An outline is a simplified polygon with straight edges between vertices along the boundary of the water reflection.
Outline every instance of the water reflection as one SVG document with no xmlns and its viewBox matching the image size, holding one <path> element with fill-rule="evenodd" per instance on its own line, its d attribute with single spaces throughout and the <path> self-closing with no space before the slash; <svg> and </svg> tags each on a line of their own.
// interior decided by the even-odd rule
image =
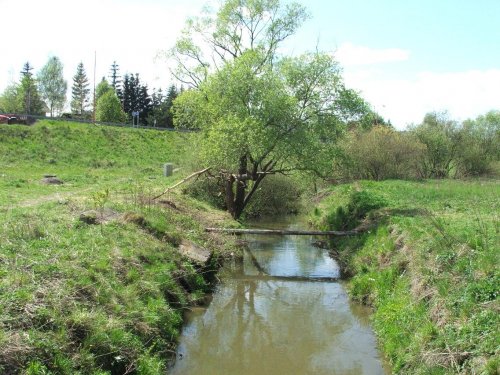
<svg viewBox="0 0 500 375">
<path fill-rule="evenodd" d="M 329 282 L 284 281 L 267 278 L 261 281 L 257 276 L 249 279 L 234 277 L 219 286 L 208 309 L 194 311 L 184 331 L 179 345 L 176 366 L 170 371 L 175 374 L 384 374 L 378 355 L 374 337 L 365 320 L 354 314 L 350 308 L 348 299 L 341 284 Z M 334 277 L 338 275 L 338 269 L 323 252 L 311 246 L 308 239 L 294 236 L 286 238 L 280 237 L 259 238 L 252 243 L 243 265 L 235 265 L 231 271 L 236 275 L 260 275 L 264 270 L 268 275 Z"/>
</svg>

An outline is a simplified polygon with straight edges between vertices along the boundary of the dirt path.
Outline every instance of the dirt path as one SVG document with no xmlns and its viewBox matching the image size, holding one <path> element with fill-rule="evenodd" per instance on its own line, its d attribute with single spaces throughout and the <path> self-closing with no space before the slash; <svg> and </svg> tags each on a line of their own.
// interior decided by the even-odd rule
<svg viewBox="0 0 500 375">
<path fill-rule="evenodd" d="M 88 188 L 76 190 L 77 191 L 58 192 L 47 195 L 45 195 L 32 199 L 26 200 L 12 204 L 4 205 L 0 206 L 0 207 L 5 208 L 21 208 L 32 207 L 37 206 L 43 203 L 57 201 L 65 199 L 76 196 L 79 194 L 87 192 L 93 189 L 88 187 Z"/>
</svg>

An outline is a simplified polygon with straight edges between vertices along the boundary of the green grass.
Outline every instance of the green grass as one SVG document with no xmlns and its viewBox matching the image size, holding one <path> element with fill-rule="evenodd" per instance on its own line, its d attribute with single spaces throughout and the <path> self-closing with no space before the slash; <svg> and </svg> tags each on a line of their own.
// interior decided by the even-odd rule
<svg viewBox="0 0 500 375">
<path fill-rule="evenodd" d="M 374 307 L 373 323 L 383 349 L 396 373 L 413 374 L 495 374 L 499 372 L 500 327 L 499 308 L 500 271 L 498 267 L 500 252 L 500 185 L 498 180 L 438 180 L 418 182 L 395 181 L 373 182 L 364 181 L 335 187 L 311 215 L 311 219 L 319 228 L 338 229 L 360 225 L 368 231 L 355 238 L 337 241 L 333 244 L 347 274 L 351 276 L 349 286 L 352 297 Z"/>
<path fill-rule="evenodd" d="M 159 131 L 109 127 L 87 124 L 42 121 L 31 127 L 18 125 L 0 126 L 0 202 L 6 204 L 14 204 L 27 198 L 34 199 L 39 196 L 44 196 L 54 191 L 62 193 L 79 189 L 91 189 L 96 185 L 100 188 L 106 184 L 112 186 L 134 180 L 139 181 L 161 178 L 163 163 L 172 162 L 178 166 L 185 161 L 185 151 L 195 139 L 197 135 L 192 133 L 160 132 Z M 45 174 L 56 175 L 66 183 L 56 188 L 44 185 L 40 181 Z"/>
<path fill-rule="evenodd" d="M 204 226 L 216 220 L 232 222 L 229 217 L 185 196 L 173 192 L 164 197 L 166 204 L 155 204 L 148 199 L 188 173 L 184 151 L 196 135 L 133 129 L 106 128 L 85 124 L 54 123 L 43 121 L 32 127 L 0 125 L 0 374 L 165 374 L 167 361 L 174 351 L 182 323 L 183 311 L 192 305 L 201 303 L 211 284 L 220 259 L 232 250 L 233 243 L 204 233 Z M 178 255 L 177 248 L 182 240 L 189 240 L 215 251 L 215 258 L 206 268 L 200 268 Z M 172 162 L 184 169 L 168 178 L 162 176 L 163 162 Z M 44 174 L 54 174 L 64 181 L 64 185 L 45 185 L 40 182 Z M 114 218 L 101 224 L 85 223 L 79 216 L 91 210 L 96 219 Z"/>
</svg>

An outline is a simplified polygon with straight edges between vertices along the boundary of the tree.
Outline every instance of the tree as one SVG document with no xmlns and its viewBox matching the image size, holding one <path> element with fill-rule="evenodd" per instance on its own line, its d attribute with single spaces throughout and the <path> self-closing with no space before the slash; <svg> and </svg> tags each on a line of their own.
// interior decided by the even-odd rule
<svg viewBox="0 0 500 375">
<path fill-rule="evenodd" d="M 103 77 L 99 84 L 97 85 L 96 90 L 96 104 L 102 96 L 107 93 L 107 92 L 112 90 L 112 86 L 108 83 L 106 79 Z"/>
<path fill-rule="evenodd" d="M 279 59 L 276 53 L 279 44 L 294 32 L 307 16 L 305 9 L 295 3 L 282 7 L 277 0 L 226 0 L 215 17 L 189 21 L 183 36 L 171 52 L 179 65 L 174 74 L 183 82 L 190 84 L 193 88 L 182 93 L 173 104 L 176 126 L 199 128 L 203 132 L 201 154 L 203 161 L 214 169 L 223 181 L 226 206 L 234 218 L 238 218 L 266 176 L 300 170 L 322 175 L 330 166 L 335 153 L 335 143 L 348 122 L 358 120 L 362 115 L 358 108 L 359 96 L 343 86 L 339 67 L 329 55 L 319 53 L 307 54 L 300 57 Z M 212 65 L 203 56 L 208 47 L 195 44 L 196 39 L 208 41 L 211 52 Z M 195 36 L 202 35 L 203 40 Z"/>
<path fill-rule="evenodd" d="M 459 173 L 463 176 L 480 175 L 486 174 L 490 171 L 492 162 L 500 160 L 500 111 L 490 111 L 484 115 L 479 116 L 473 120 L 466 120 L 462 125 L 458 131 L 458 139 L 457 156 L 459 169 Z"/>
<path fill-rule="evenodd" d="M 422 160 L 421 167 L 421 173 L 422 177 L 427 178 L 431 177 L 440 178 L 450 177 L 451 172 L 455 169 L 456 165 L 458 146 L 458 123 L 450 119 L 448 113 L 431 112 L 425 115 L 423 123 L 413 128 L 412 132 L 422 144 L 426 146 L 425 156 Z"/>
<path fill-rule="evenodd" d="M 83 116 L 87 107 L 89 103 L 89 96 L 90 92 L 89 85 L 84 66 L 82 62 L 80 62 L 77 67 L 77 72 L 73 78 L 72 97 L 71 107 L 74 114 L 81 116 Z"/>
<path fill-rule="evenodd" d="M 21 79 L 19 84 L 13 83 L 6 88 L 0 99 L 0 111 L 12 113 L 22 113 L 32 115 L 40 115 L 46 113 L 46 106 L 40 97 L 36 82 L 31 72 L 33 68 L 29 62 L 25 63 L 21 72 Z"/>
<path fill-rule="evenodd" d="M 110 74 L 109 78 L 111 79 L 111 86 L 115 91 L 118 97 L 120 98 L 121 96 L 121 77 L 119 73 L 119 66 L 116 61 L 114 61 L 110 69 Z"/>
<path fill-rule="evenodd" d="M 173 104 L 175 100 L 179 95 L 179 92 L 175 86 L 176 85 L 171 85 L 169 88 L 165 101 L 162 107 L 163 118 L 162 119 L 162 123 L 164 123 L 166 127 L 174 127 L 173 115 L 172 112 Z"/>
<path fill-rule="evenodd" d="M 64 107 L 66 99 L 67 83 L 64 79 L 63 74 L 63 66 L 59 58 L 55 56 L 52 56 L 38 74 L 38 78 L 39 88 L 43 98 L 50 110 L 51 118 L 54 114 L 54 112 L 61 111 Z"/>
<path fill-rule="evenodd" d="M 101 96 L 97 102 L 96 111 L 96 120 L 103 122 L 116 122 L 114 123 L 125 122 L 126 116 L 122 109 L 119 99 L 114 91 L 115 90 L 109 90 Z"/>
<path fill-rule="evenodd" d="M 21 104 L 22 112 L 29 115 L 33 114 L 36 115 L 44 114 L 46 107 L 41 98 L 37 87 L 36 82 L 31 72 L 33 69 L 29 62 L 26 62 L 21 73 L 21 81 L 17 91 L 17 97 Z"/>
<path fill-rule="evenodd" d="M 146 120 L 150 114 L 151 108 L 151 99 L 148 93 L 147 85 L 141 85 L 141 84 L 138 72 L 135 76 L 126 74 L 124 77 L 122 96 L 122 106 L 125 113 L 131 118 L 132 116 L 132 112 L 140 112 L 140 119 L 141 123 L 145 124 Z"/>
<path fill-rule="evenodd" d="M 9 113 L 17 113 L 22 111 L 21 103 L 18 99 L 19 84 L 13 83 L 6 87 L 4 91 L 0 97 L 0 112 Z"/>
</svg>

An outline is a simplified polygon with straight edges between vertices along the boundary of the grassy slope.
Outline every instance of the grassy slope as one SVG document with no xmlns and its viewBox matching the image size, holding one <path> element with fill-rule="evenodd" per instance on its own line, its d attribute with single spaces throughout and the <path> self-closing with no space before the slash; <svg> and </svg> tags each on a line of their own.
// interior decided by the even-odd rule
<svg viewBox="0 0 500 375">
<path fill-rule="evenodd" d="M 499 237 L 500 185 L 498 181 L 458 181 L 443 180 L 419 182 L 392 181 L 378 182 L 360 182 L 350 185 L 336 186 L 311 217 L 317 226 L 338 228 L 357 211 L 362 214 L 361 206 L 368 207 L 368 214 L 358 222 L 371 227 L 370 231 L 356 238 L 334 242 L 333 246 L 352 277 L 349 283 L 351 296 L 374 307 L 374 325 L 382 346 L 396 373 L 421 374 L 499 374 L 500 323 L 499 304 L 500 273 L 499 269 L 500 241 Z"/>
<path fill-rule="evenodd" d="M 173 193 L 166 197 L 169 201 L 162 205 L 151 204 L 147 197 L 173 183 L 178 177 L 165 178 L 161 176 L 163 162 L 182 163 L 183 149 L 190 145 L 192 135 L 142 130 L 99 127 L 90 125 L 41 122 L 32 127 L 14 126 L 0 126 L 0 373 L 53 374 L 98 374 L 113 373 L 164 374 L 167 357 L 173 350 L 182 322 L 182 310 L 201 301 L 209 285 L 211 272 L 201 274 L 199 269 L 178 255 L 176 248 L 181 240 L 188 239 L 214 250 L 222 257 L 232 243 L 204 233 L 203 226 L 217 220 L 226 221 L 228 217 L 184 196 Z M 120 216 L 105 224 L 91 225 L 79 220 L 81 212 L 94 209 L 98 216 L 114 213 Z M 54 174 L 64 181 L 63 185 L 45 185 L 40 182 L 43 174 Z"/>
</svg>

